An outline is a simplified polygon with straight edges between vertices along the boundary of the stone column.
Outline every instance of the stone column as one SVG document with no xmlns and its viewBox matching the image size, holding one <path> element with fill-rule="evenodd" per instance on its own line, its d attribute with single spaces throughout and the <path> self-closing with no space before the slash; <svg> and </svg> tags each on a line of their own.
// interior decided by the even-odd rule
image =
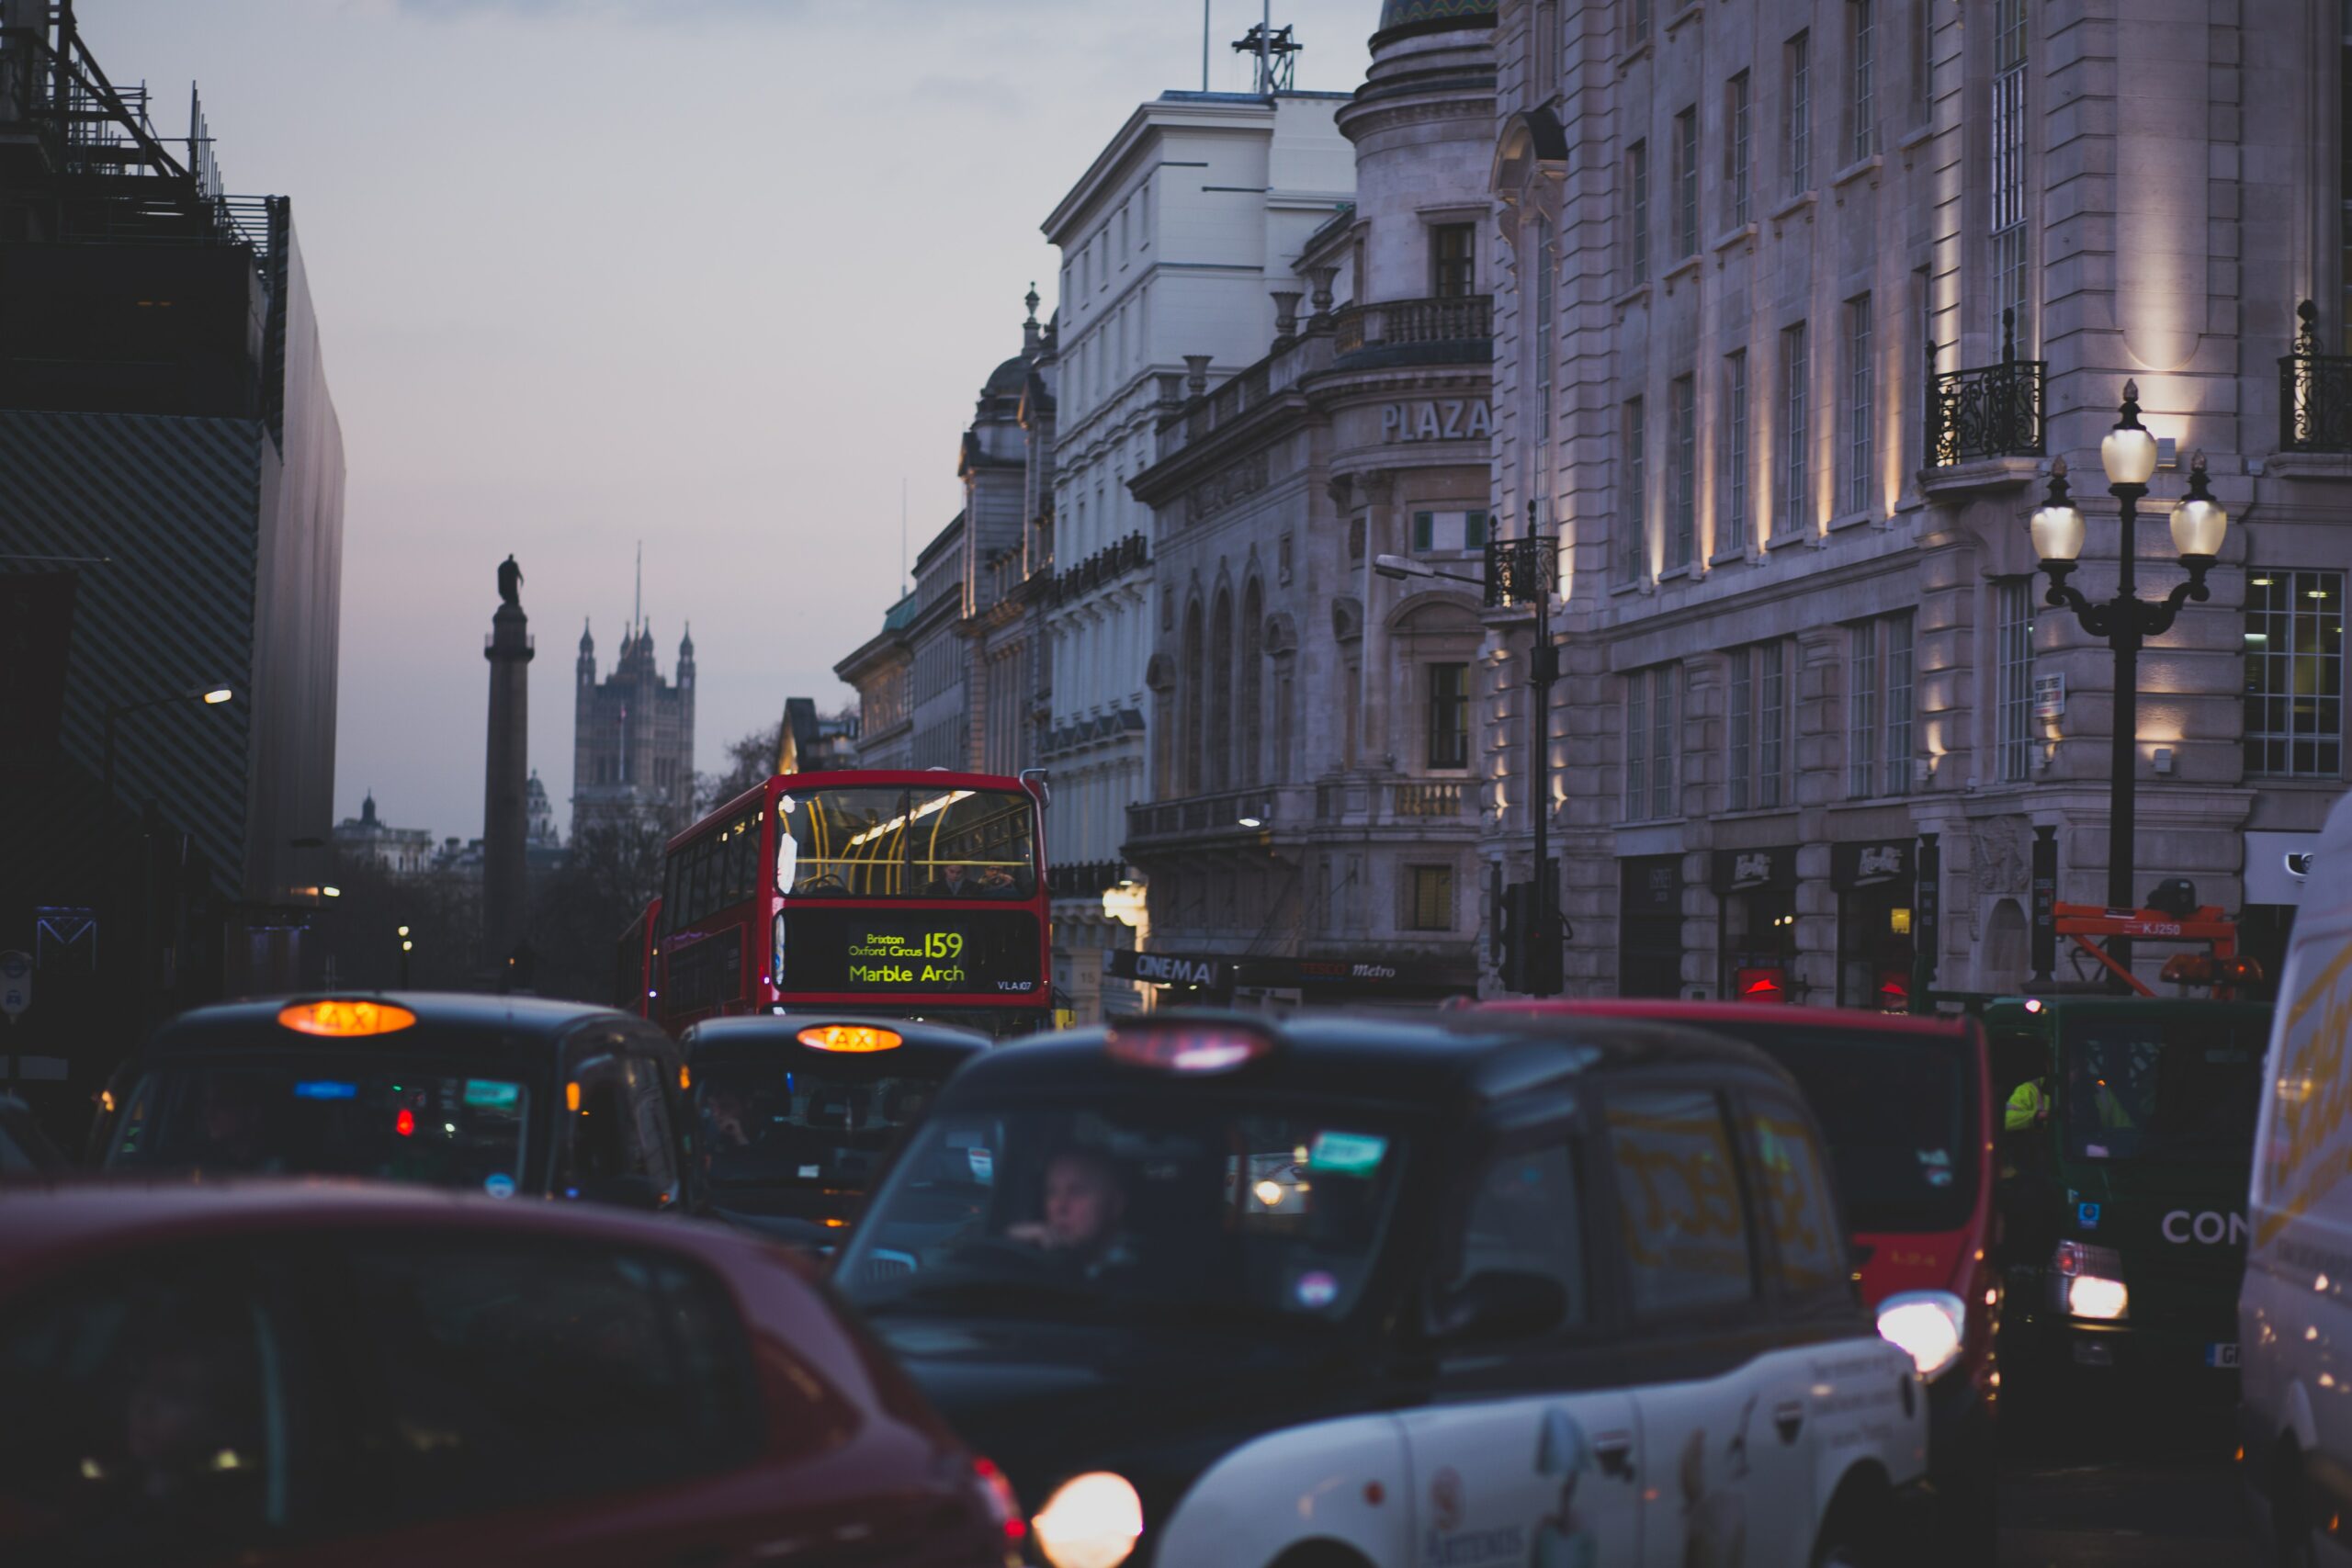
<svg viewBox="0 0 2352 1568">
<path fill-rule="evenodd" d="M 526 615 L 517 600 L 509 599 L 494 613 L 492 634 L 484 651 L 490 667 L 483 831 L 483 897 L 482 958 L 485 965 L 501 973 L 522 936 L 526 906 L 526 870 L 527 750 L 527 666 L 535 654 Z"/>
</svg>

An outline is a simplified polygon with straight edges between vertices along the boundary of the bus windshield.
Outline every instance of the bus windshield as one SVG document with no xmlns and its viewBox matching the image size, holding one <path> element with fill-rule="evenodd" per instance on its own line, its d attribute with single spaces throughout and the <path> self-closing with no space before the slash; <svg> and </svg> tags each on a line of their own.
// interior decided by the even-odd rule
<svg viewBox="0 0 2352 1568">
<path fill-rule="evenodd" d="M 777 800 L 775 891 L 787 896 L 862 898 L 967 897 L 1016 899 L 1034 897 L 1037 888 L 1034 800 L 1020 792 L 871 784 L 784 794 Z"/>
<path fill-rule="evenodd" d="M 2070 1153 L 2075 1157 L 2103 1160 L 2158 1159 L 2244 1162 L 2249 1159 L 2255 1137 L 2267 1031 L 2234 1016 L 2204 1015 L 2191 1004 L 2158 1012 L 2088 1013 L 2066 1020 L 2062 1036 L 2065 1079 L 2057 1091 Z"/>
</svg>

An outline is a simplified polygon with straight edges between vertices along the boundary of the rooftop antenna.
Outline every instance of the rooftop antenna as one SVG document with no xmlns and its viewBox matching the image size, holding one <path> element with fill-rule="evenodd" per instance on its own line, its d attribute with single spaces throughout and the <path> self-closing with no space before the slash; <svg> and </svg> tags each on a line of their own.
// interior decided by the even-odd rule
<svg viewBox="0 0 2352 1568">
<path fill-rule="evenodd" d="M 632 622 L 637 630 L 642 632 L 642 545 L 641 540 L 637 543 L 635 597 Z"/>
<path fill-rule="evenodd" d="M 908 580 L 907 554 L 908 550 L 908 524 L 907 480 L 902 475 L 901 535 L 901 576 L 902 594 L 911 590 Z"/>
<path fill-rule="evenodd" d="M 1249 32 L 1231 46 L 1236 52 L 1257 55 L 1257 96 L 1265 96 L 1293 90 L 1295 83 L 1295 57 L 1303 46 L 1295 40 L 1291 24 L 1276 30 L 1271 27 L 1271 0 L 1265 0 L 1263 22 L 1252 26 Z"/>
<path fill-rule="evenodd" d="M 1211 17 L 1212 0 L 1204 0 L 1202 69 L 1201 91 L 1205 94 L 1210 88 Z"/>
</svg>

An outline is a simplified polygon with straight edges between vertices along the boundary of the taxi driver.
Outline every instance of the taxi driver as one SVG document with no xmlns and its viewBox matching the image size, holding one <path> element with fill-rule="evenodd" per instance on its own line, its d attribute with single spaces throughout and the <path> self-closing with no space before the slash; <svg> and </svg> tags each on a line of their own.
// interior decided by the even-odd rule
<svg viewBox="0 0 2352 1568">
<path fill-rule="evenodd" d="M 1008 1238 L 1085 1260 L 1099 1257 L 1108 1249 L 1127 1207 L 1125 1189 L 1111 1159 L 1089 1148 L 1069 1148 L 1056 1155 L 1046 1165 L 1044 1186 L 1043 1218 L 1011 1225 L 1005 1233 Z"/>
</svg>

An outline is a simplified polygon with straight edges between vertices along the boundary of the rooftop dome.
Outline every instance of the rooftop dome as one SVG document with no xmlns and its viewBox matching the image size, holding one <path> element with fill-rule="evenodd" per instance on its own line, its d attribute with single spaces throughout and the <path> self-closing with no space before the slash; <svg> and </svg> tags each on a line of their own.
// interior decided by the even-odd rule
<svg viewBox="0 0 2352 1568">
<path fill-rule="evenodd" d="M 1374 39 L 1399 29 L 1421 30 L 1442 27 L 1491 25 L 1495 18 L 1498 0 L 1384 0 Z"/>
<path fill-rule="evenodd" d="M 1030 366 L 1027 356 L 1016 355 L 1001 363 L 990 375 L 983 389 L 983 395 L 1009 394 L 1017 396 L 1024 387 Z"/>
</svg>

